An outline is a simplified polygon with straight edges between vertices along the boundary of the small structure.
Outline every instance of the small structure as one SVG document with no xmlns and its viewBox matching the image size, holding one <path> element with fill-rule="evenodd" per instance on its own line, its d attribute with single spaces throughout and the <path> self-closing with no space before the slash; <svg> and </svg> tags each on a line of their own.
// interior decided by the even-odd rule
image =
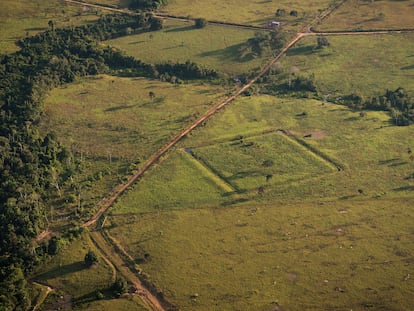
<svg viewBox="0 0 414 311">
<path fill-rule="evenodd" d="M 268 24 L 269 27 L 275 29 L 273 28 L 277 28 L 280 27 L 281 23 L 277 21 L 270 21 Z"/>
</svg>

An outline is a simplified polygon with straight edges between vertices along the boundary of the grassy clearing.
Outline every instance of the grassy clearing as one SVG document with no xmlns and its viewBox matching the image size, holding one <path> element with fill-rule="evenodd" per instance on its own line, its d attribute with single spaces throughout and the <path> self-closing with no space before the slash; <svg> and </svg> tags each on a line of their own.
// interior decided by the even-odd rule
<svg viewBox="0 0 414 311">
<path fill-rule="evenodd" d="M 45 103 L 45 116 L 42 126 L 45 132 L 55 132 L 60 141 L 74 154 L 77 160 L 82 162 L 84 174 L 79 177 L 79 181 L 86 181 L 87 185 L 82 188 L 86 191 L 82 194 L 83 205 L 87 208 L 93 207 L 96 202 L 107 194 L 116 184 L 121 182 L 127 172 L 136 168 L 144 161 L 174 136 L 183 128 L 193 122 L 199 114 L 207 110 L 211 105 L 219 100 L 222 93 L 221 88 L 204 85 L 181 85 L 177 87 L 170 84 L 152 80 L 121 78 L 106 76 L 101 76 L 96 78 L 90 78 L 53 90 L 48 96 Z M 148 96 L 151 91 L 155 93 L 155 99 Z"/>
<path fill-rule="evenodd" d="M 80 310 L 99 311 L 106 310 L 110 311 L 114 310 L 119 311 L 147 311 L 148 309 L 144 307 L 140 301 L 138 297 L 127 297 L 129 298 L 124 298 L 104 300 L 95 301 L 87 304 L 75 309 L 76 310 Z"/>
<path fill-rule="evenodd" d="M 65 144 L 69 146 L 73 143 L 77 144 L 79 150 L 87 154 L 106 157 L 110 153 L 113 158 L 140 159 L 145 158 L 152 154 L 181 129 L 195 120 L 196 116 L 205 111 L 214 103 L 220 99 L 222 94 L 221 88 L 201 84 L 183 85 L 178 86 L 153 80 L 148 80 L 141 78 L 121 78 L 103 75 L 98 77 L 86 79 L 51 91 L 46 100 L 45 108 L 46 116 L 43 127 L 47 130 L 56 132 Z M 149 96 L 150 91 L 155 93 L 155 99 Z"/>
<path fill-rule="evenodd" d="M 98 290 L 104 290 L 108 288 L 112 285 L 113 276 L 113 272 L 90 241 L 85 236 L 69 244 L 57 255 L 49 259 L 36 273 L 34 279 L 46 283 L 55 289 L 63 293 L 69 300 L 76 299 L 80 299 L 92 295 Z M 98 255 L 99 263 L 89 268 L 85 265 L 84 260 L 85 255 L 89 250 L 93 250 Z M 53 297 L 47 297 L 45 303 L 55 303 Z"/>
<path fill-rule="evenodd" d="M 376 310 L 411 310 L 414 306 L 410 296 L 414 289 L 410 277 L 410 267 L 413 257 L 412 208 L 414 200 L 367 200 L 329 203 L 324 205 L 314 204 L 280 205 L 246 205 L 242 207 L 171 211 L 154 214 L 144 214 L 132 221 L 130 216 L 113 216 L 118 226 L 110 229 L 110 233 L 120 241 L 136 259 L 144 252 L 150 254 L 150 260 L 143 264 L 143 270 L 150 274 L 153 281 L 162 288 L 165 296 L 184 310 L 269 310 L 277 304 L 287 310 L 365 310 L 369 308 Z"/>
<path fill-rule="evenodd" d="M 300 75 L 309 76 L 313 75 L 317 86 L 323 94 L 341 95 L 355 93 L 365 96 L 382 95 L 386 89 L 394 89 L 402 87 L 409 91 L 414 91 L 414 58 L 411 52 L 414 48 L 414 34 L 400 34 L 398 35 L 341 36 L 329 36 L 330 47 L 319 50 L 315 49 L 316 45 L 316 37 L 308 37 L 303 39 L 293 48 L 288 52 L 286 57 L 281 62 L 286 72 L 294 72 Z"/>
<path fill-rule="evenodd" d="M 206 205 L 210 206 L 219 204 L 223 200 L 223 196 L 226 192 L 221 185 L 217 185 L 216 181 L 202 171 L 194 161 L 182 152 L 174 152 L 158 166 L 148 173 L 133 189 L 129 191 L 118 200 L 110 212 L 115 214 L 134 213 L 141 213 L 171 209 L 192 208 Z"/>
<path fill-rule="evenodd" d="M 93 1 L 88 1 L 88 2 L 96 4 L 105 5 L 120 8 L 127 8 L 129 4 L 130 1 L 128 0 L 97 0 Z"/>
<path fill-rule="evenodd" d="M 169 0 L 167 7 L 162 9 L 170 14 L 181 16 L 189 16 L 197 18 L 201 17 L 210 20 L 214 20 L 238 23 L 265 26 L 269 21 L 276 20 L 281 21 L 289 28 L 298 29 L 310 21 L 318 15 L 319 11 L 327 8 L 333 2 L 328 0 L 296 1 L 292 2 L 287 0 L 277 1 L 239 1 L 235 0 L 225 1 L 207 1 L 198 0 L 194 1 L 190 0 Z M 277 9 L 284 9 L 287 15 L 283 17 L 276 17 L 275 13 Z M 292 17 L 288 14 L 295 9 L 298 13 L 298 17 Z"/>
<path fill-rule="evenodd" d="M 4 54 L 16 51 L 18 48 L 15 44 L 16 41 L 23 38 L 37 33 L 49 29 L 48 22 L 53 19 L 56 27 L 64 27 L 83 24 L 99 18 L 99 15 L 103 13 L 96 14 L 96 9 L 89 9 L 78 6 L 69 5 L 65 2 L 61 0 L 52 0 L 47 2 L 40 0 L 2 0 L 0 15 L 0 53 Z"/>
<path fill-rule="evenodd" d="M 267 96 L 240 98 L 229 108 L 212 118 L 203 128 L 198 130 L 182 142 L 182 147 L 189 148 L 220 177 L 235 187 L 255 191 L 244 194 L 243 199 L 264 202 L 281 202 L 327 200 L 346 200 L 354 198 L 381 197 L 413 197 L 413 183 L 414 163 L 409 159 L 408 148 L 413 149 L 412 137 L 414 128 L 391 126 L 387 113 L 369 111 L 365 117 L 360 117 L 358 113 L 338 105 L 326 104 L 314 100 L 280 99 Z M 237 199 L 221 194 L 218 186 L 198 168 L 181 155 L 174 153 L 129 191 L 127 195 L 121 198 L 114 209 L 114 213 L 138 213 L 159 210 L 228 204 Z M 260 134 L 277 129 L 284 129 L 291 132 L 308 145 L 310 149 L 295 144 L 276 134 Z M 341 172 L 336 171 L 326 161 L 321 159 L 313 150 L 325 155 L 346 169 Z M 262 164 L 267 160 L 272 160 L 273 164 L 269 168 Z M 233 138 L 241 136 L 245 137 L 243 144 Z M 262 193 L 256 192 L 256 187 L 263 187 Z M 266 183 L 266 175 L 273 175 Z M 233 144 L 222 142 L 232 140 Z M 254 143 L 246 148 L 247 143 Z"/>
<path fill-rule="evenodd" d="M 276 98 L 268 96 L 242 97 L 224 111 L 214 117 L 202 128 L 193 133 L 191 137 L 183 142 L 183 146 L 194 148 L 197 152 L 197 147 L 232 139 L 241 135 L 246 136 L 278 129 L 283 129 L 294 134 L 309 145 L 345 167 L 344 171 L 321 175 L 309 180 L 292 180 L 286 183 L 277 183 L 278 173 L 273 174 L 273 180 L 266 187 L 264 195 L 254 198 L 260 200 L 285 201 L 325 199 L 345 199 L 360 196 L 388 196 L 392 197 L 405 196 L 413 196 L 413 184 L 411 176 L 414 172 L 414 163 L 409 159 L 408 148 L 413 148 L 414 127 L 398 127 L 390 125 L 389 116 L 382 112 L 367 111 L 367 117 L 360 117 L 359 113 L 338 105 L 326 104 L 313 100 Z M 300 159 L 306 155 L 305 151 L 289 153 L 278 155 L 277 148 L 270 145 L 264 154 L 252 153 L 258 165 L 263 159 L 275 157 L 274 166 L 276 170 L 291 157 Z M 209 149 L 205 156 L 215 156 L 211 164 L 229 168 L 236 164 L 242 168 L 244 161 L 248 167 L 248 160 L 239 159 L 238 153 L 213 152 Z M 300 175 L 313 168 L 307 164 L 301 164 L 292 171 Z M 260 135 L 248 140 L 258 144 L 262 141 Z M 363 195 L 357 191 L 362 189 Z"/>
<path fill-rule="evenodd" d="M 252 190 L 261 186 L 267 185 L 288 183 L 293 181 L 297 181 L 329 172 L 332 172 L 332 168 L 324 161 L 305 148 L 287 139 L 286 135 L 275 132 L 257 137 L 247 137 L 229 142 L 200 148 L 192 149 L 198 158 L 199 157 L 215 170 L 229 182 L 234 184 L 235 188 L 243 190 Z"/>
<path fill-rule="evenodd" d="M 211 25 L 201 29 L 196 29 L 193 23 L 180 22 L 179 21 L 165 21 L 163 30 L 155 32 L 150 32 L 118 38 L 107 42 L 108 45 L 114 46 L 139 59 L 145 62 L 154 63 L 171 61 L 176 62 L 183 62 L 190 60 L 203 65 L 208 68 L 212 68 L 231 75 L 235 75 L 247 72 L 259 67 L 267 59 L 260 58 L 245 60 L 240 60 L 240 55 L 239 48 L 250 38 L 254 37 L 255 31 L 251 30 L 215 26 Z"/>
<path fill-rule="evenodd" d="M 322 31 L 327 30 L 350 30 L 383 29 L 401 29 L 414 28 L 414 22 L 413 18 L 414 12 L 414 0 L 396 1 L 391 0 L 379 1 L 349 0 L 336 11 L 315 28 Z"/>
</svg>

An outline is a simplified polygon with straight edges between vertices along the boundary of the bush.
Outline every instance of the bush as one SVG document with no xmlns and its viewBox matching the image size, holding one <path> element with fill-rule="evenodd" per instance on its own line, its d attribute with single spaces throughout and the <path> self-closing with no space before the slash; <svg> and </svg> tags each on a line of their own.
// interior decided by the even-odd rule
<svg viewBox="0 0 414 311">
<path fill-rule="evenodd" d="M 199 18 L 195 20 L 195 27 L 198 28 L 203 28 L 207 26 L 207 20 L 203 18 Z"/>
<path fill-rule="evenodd" d="M 88 267 L 92 266 L 92 265 L 97 263 L 98 261 L 97 255 L 92 251 L 88 251 L 88 253 L 86 254 L 84 259 L 85 263 Z"/>
<path fill-rule="evenodd" d="M 112 286 L 112 289 L 116 297 L 119 297 L 123 294 L 127 292 L 127 282 L 121 277 L 119 277 Z"/>
</svg>

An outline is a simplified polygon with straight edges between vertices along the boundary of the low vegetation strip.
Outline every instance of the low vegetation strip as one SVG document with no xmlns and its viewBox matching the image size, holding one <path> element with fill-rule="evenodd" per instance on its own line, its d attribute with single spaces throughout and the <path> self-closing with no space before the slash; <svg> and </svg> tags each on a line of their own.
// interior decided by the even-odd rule
<svg viewBox="0 0 414 311">
<path fill-rule="evenodd" d="M 328 166 L 339 171 L 343 171 L 344 170 L 344 166 L 340 164 L 336 161 L 332 159 L 328 156 L 316 148 L 315 148 L 307 143 L 301 139 L 300 139 L 293 134 L 285 130 L 281 129 L 280 128 L 277 132 L 283 135 L 287 139 L 293 143 L 294 143 L 300 146 L 305 149 L 306 149 L 306 151 L 311 153 L 314 157 L 321 161 L 322 161 Z"/>
<path fill-rule="evenodd" d="M 196 157 L 195 156 L 191 150 L 184 150 L 186 149 L 182 150 L 186 155 L 189 160 L 200 170 L 202 174 L 209 178 L 219 187 L 228 193 L 231 193 L 236 191 L 236 189 L 226 181 L 221 178 L 221 177 L 211 170 L 211 168 L 206 165 L 203 161 L 201 161 Z"/>
</svg>

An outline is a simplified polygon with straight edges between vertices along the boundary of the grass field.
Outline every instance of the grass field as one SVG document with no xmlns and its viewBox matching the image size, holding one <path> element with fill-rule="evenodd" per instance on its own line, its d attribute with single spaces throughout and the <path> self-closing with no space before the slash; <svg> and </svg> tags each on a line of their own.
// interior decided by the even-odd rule
<svg viewBox="0 0 414 311">
<path fill-rule="evenodd" d="M 111 213 L 117 214 L 132 213 L 141 213 L 171 209 L 193 208 L 204 205 L 211 206 L 219 204 L 224 199 L 223 195 L 227 192 L 210 177 L 205 175 L 183 152 L 176 152 L 163 161 L 156 167 L 138 184 L 130 191 L 119 199 L 111 211 Z"/>
<path fill-rule="evenodd" d="M 414 0 L 395 1 L 391 0 L 375 1 L 351 0 L 346 2 L 342 6 L 329 17 L 324 20 L 322 24 L 316 26 L 315 28 L 322 31 L 325 30 L 351 30 L 384 29 L 403 29 L 414 28 L 414 22 L 413 18 L 414 12 Z"/>
<path fill-rule="evenodd" d="M 183 62 L 190 60 L 205 66 L 231 75 L 235 75 L 248 72 L 261 66 L 268 58 L 258 58 L 247 60 L 241 60 L 239 50 L 242 44 L 254 36 L 255 31 L 243 29 L 217 26 L 211 25 L 201 29 L 196 29 L 192 23 L 165 20 L 164 29 L 156 32 L 150 32 L 118 38 L 104 43 L 111 45 L 116 47 L 137 58 L 149 63 L 157 63 L 169 61 L 177 62 Z"/>
<path fill-rule="evenodd" d="M 76 6 L 66 4 L 63 0 L 52 0 L 47 2 L 40 0 L 2 0 L 0 14 L 0 54 L 7 54 L 15 51 L 19 48 L 15 44 L 16 41 L 23 38 L 37 33 L 49 29 L 48 23 L 50 20 L 54 21 L 56 27 L 63 27 L 83 24 L 99 18 L 99 15 L 103 13 L 95 14 L 96 9 L 91 10 Z"/>
<path fill-rule="evenodd" d="M 389 116 L 385 113 L 368 111 L 366 117 L 361 118 L 359 114 L 339 105 L 323 104 L 319 101 L 299 99 L 283 99 L 266 96 L 246 97 L 235 102 L 232 106 L 210 120 L 204 128 L 196 131 L 189 140 L 185 141 L 185 147 L 192 147 L 202 146 L 208 142 L 216 142 L 240 136 L 246 136 L 276 129 L 283 129 L 294 134 L 312 148 L 321 152 L 344 167 L 344 171 L 321 176 L 319 179 L 299 182 L 288 183 L 284 185 L 278 184 L 269 185 L 269 191 L 262 196 L 261 200 L 268 196 L 269 200 L 304 200 L 308 198 L 342 198 L 358 194 L 357 189 L 364 189 L 366 195 L 374 196 L 385 193 L 390 196 L 412 195 L 412 182 L 409 176 L 414 172 L 414 163 L 409 160 L 408 148 L 412 148 L 413 142 L 411 138 L 413 134 L 413 128 L 390 126 Z M 224 164 L 226 158 L 231 166 L 232 155 L 223 154 L 222 159 L 216 161 Z M 305 171 L 310 168 L 306 166 L 299 169 Z M 303 138 L 311 133 L 311 138 Z M 301 115 L 306 111 L 306 117 Z M 274 161 L 277 169 L 278 162 Z"/>
<path fill-rule="evenodd" d="M 413 127 L 391 127 L 388 114 L 381 112 L 368 112 L 366 117 L 360 117 L 358 113 L 338 105 L 328 104 L 322 105 L 320 101 L 293 99 L 279 99 L 268 96 L 241 98 L 234 105 L 212 119 L 201 129 L 194 133 L 181 144 L 183 148 L 188 148 L 214 173 L 236 189 L 253 191 L 242 196 L 244 200 L 279 202 L 345 200 L 360 197 L 413 197 L 413 185 L 411 176 L 414 172 L 414 163 L 409 159 L 408 148 L 413 148 Z M 145 178 L 118 201 L 112 213 L 138 213 L 161 210 L 226 204 L 239 201 L 234 197 L 226 195 L 221 186 L 190 161 L 187 155 L 174 152 Z M 294 134 L 303 145 L 296 144 L 277 133 L 260 134 L 281 128 Z M 258 194 L 255 189 L 260 186 L 264 187 L 264 193 Z M 334 170 L 337 164 L 343 167 L 344 171 Z M 242 144 L 234 137 L 244 136 Z M 265 160 L 271 160 L 272 164 L 266 167 Z M 266 175 L 273 175 L 267 182 Z M 301 116 L 303 112 L 307 113 L 306 117 Z"/>
<path fill-rule="evenodd" d="M 234 208 L 213 208 L 144 214 L 132 220 L 130 216 L 113 216 L 118 226 L 109 230 L 128 250 L 133 257 L 139 258 L 143 251 L 150 255 L 150 260 L 141 266 L 162 290 L 167 299 L 179 305 L 181 310 L 271 310 L 278 304 L 285 310 L 379 310 L 412 310 L 414 302 L 408 299 L 414 289 L 410 277 L 413 254 L 412 245 L 413 241 L 411 220 L 413 199 L 380 201 L 366 200 L 320 204 L 275 205 L 257 204 Z"/>
<path fill-rule="evenodd" d="M 98 290 L 103 291 L 107 289 L 113 284 L 114 272 L 103 259 L 95 248 L 92 243 L 86 236 L 69 244 L 57 255 L 49 259 L 46 264 L 41 267 L 35 274 L 34 279 L 38 281 L 46 283 L 57 291 L 64 293 L 64 296 L 74 299 L 81 299 L 94 293 Z M 89 268 L 84 264 L 84 257 L 89 250 L 94 251 L 98 256 L 99 263 Z M 45 303 L 55 304 L 56 295 L 49 295 L 46 299 Z"/>
<path fill-rule="evenodd" d="M 219 144 L 198 148 L 192 149 L 196 156 L 200 158 L 216 171 L 237 189 L 244 190 L 252 190 L 264 185 L 281 184 L 298 181 L 314 176 L 318 176 L 328 172 L 332 172 L 332 166 L 328 163 L 311 152 L 290 140 L 283 134 L 273 132 L 266 135 L 262 135 L 258 137 L 245 137 L 241 139 Z"/>
<path fill-rule="evenodd" d="M 121 78 L 105 76 L 95 78 L 85 79 L 62 88 L 55 89 L 48 95 L 45 105 L 45 116 L 42 126 L 43 130 L 55 132 L 57 136 L 69 150 L 73 152 L 78 160 L 83 161 L 84 176 L 79 176 L 80 180 L 87 180 L 87 187 L 82 187 L 85 191 L 82 195 L 83 205 L 88 208 L 92 207 L 118 184 L 129 171 L 135 169 L 152 154 L 161 148 L 169 139 L 178 134 L 181 129 L 193 122 L 198 115 L 208 110 L 210 106 L 221 98 L 223 90 L 219 87 L 203 85 L 182 85 L 178 87 L 168 83 L 162 83 L 154 80 Z M 151 90 L 156 94 L 153 99 L 148 95 Z"/>
<path fill-rule="evenodd" d="M 165 8 L 162 9 L 170 14 L 180 16 L 190 16 L 196 18 L 205 18 L 208 20 L 215 20 L 245 24 L 265 26 L 269 21 L 276 20 L 281 21 L 287 29 L 299 29 L 309 22 L 319 14 L 319 10 L 323 10 L 333 3 L 329 0 L 295 1 L 289 1 L 285 0 L 279 1 L 238 1 L 234 0 L 226 1 L 206 1 L 198 0 L 194 1 L 186 0 L 170 0 Z M 275 13 L 277 9 L 284 9 L 286 12 L 286 16 L 276 18 Z M 297 17 L 289 16 L 290 12 L 295 10 L 299 13 Z"/>
<path fill-rule="evenodd" d="M 287 73 L 295 72 L 306 77 L 313 75 L 317 86 L 323 94 L 340 95 L 355 93 L 365 96 L 381 95 L 385 93 L 386 89 L 394 89 L 402 87 L 409 91 L 414 90 L 414 60 L 412 51 L 414 47 L 414 34 L 394 34 L 396 35 L 344 36 L 328 36 L 330 46 L 320 50 L 316 49 L 316 37 L 308 37 L 304 38 L 288 52 L 286 57 L 280 62 Z"/>
<path fill-rule="evenodd" d="M 254 95 L 239 98 L 192 132 L 150 169 L 110 209 L 104 227 L 112 241 L 125 250 L 168 300 L 183 310 L 195 311 L 234 310 L 298 310 L 409 311 L 414 309 L 412 276 L 413 252 L 414 161 L 409 156 L 414 148 L 414 127 L 394 127 L 387 112 L 367 111 L 362 115 L 345 107 L 318 100 Z M 55 132 L 60 141 L 80 159 L 84 168 L 81 178 L 87 181 L 82 203 L 89 207 L 108 194 L 114 185 L 124 180 L 127 172 L 139 168 L 146 160 L 214 104 L 223 100 L 226 89 L 205 83 L 174 85 L 153 80 L 124 78 L 103 75 L 83 80 L 52 91 L 46 99 L 42 130 Z M 373 36 L 329 36 L 330 47 L 316 50 L 316 37 L 304 37 L 280 61 L 281 79 L 293 73 L 313 78 L 322 95 L 339 96 L 356 92 L 364 97 L 383 94 L 387 88 L 404 87 L 410 93 L 414 88 L 413 54 L 414 38 L 412 34 Z M 197 30 L 190 24 L 166 21 L 162 31 L 133 35 L 106 42 L 146 62 L 179 61 L 190 60 L 235 76 L 263 65 L 264 59 L 241 62 L 237 58 L 238 46 L 254 35 L 253 31 L 212 26 Z M 119 272 L 128 278 L 133 273 L 108 244 L 98 265 L 86 269 L 83 260 L 86 252 L 94 246 L 88 236 L 104 244 L 103 237 L 97 230 L 66 246 L 64 250 L 39 268 L 34 278 L 58 289 L 46 299 L 45 306 L 62 307 L 73 299 L 78 302 L 77 308 L 89 310 L 145 310 L 135 296 L 114 301 L 105 291 Z M 298 30 L 334 1 L 209 1 L 171 0 L 162 10 L 171 14 L 259 25 L 275 19 L 275 10 L 283 7 L 289 14 L 280 20 L 291 30 Z M 398 27 L 408 24 L 413 1 L 356 1 L 350 0 L 319 29 L 354 29 L 362 19 L 361 28 Z M 106 300 L 94 300 L 97 290 L 105 292 Z M 68 213 L 75 207 L 74 203 L 57 207 Z M 290 10 L 298 10 L 298 18 L 289 16 Z M 112 0 L 103 0 L 105 4 L 124 5 Z"/>
<path fill-rule="evenodd" d="M 76 310 L 101 311 L 104 310 L 130 311 L 148 311 L 148 309 L 143 306 L 137 297 L 127 297 L 129 298 L 124 298 L 104 300 L 98 300 L 76 308 Z"/>
</svg>

